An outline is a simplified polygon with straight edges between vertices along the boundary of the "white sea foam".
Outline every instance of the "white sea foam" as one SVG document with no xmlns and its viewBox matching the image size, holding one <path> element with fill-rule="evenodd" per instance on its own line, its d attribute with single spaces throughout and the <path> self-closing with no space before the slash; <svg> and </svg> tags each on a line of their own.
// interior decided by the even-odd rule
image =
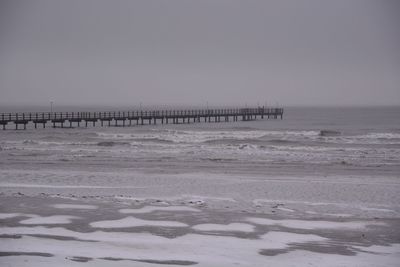
<svg viewBox="0 0 400 267">
<path fill-rule="evenodd" d="M 263 131 L 179 131 L 169 130 L 165 131 L 142 133 L 129 134 L 113 133 L 97 133 L 99 137 L 106 139 L 117 140 L 128 140 L 133 141 L 137 140 L 140 142 L 141 140 L 146 141 L 146 140 L 163 141 L 169 141 L 175 143 L 200 143 L 217 139 L 236 139 L 240 140 L 242 139 L 257 138 L 262 137 L 266 133 Z"/>
</svg>

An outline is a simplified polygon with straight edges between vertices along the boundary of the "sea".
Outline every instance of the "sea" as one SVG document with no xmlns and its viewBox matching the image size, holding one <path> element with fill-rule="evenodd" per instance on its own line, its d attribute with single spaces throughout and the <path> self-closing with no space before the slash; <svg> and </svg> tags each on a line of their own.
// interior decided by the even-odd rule
<svg viewBox="0 0 400 267">
<path fill-rule="evenodd" d="M 195 172 L 199 170 L 218 170 L 245 172 L 249 169 L 253 172 L 277 171 L 282 172 L 299 172 L 333 170 L 339 171 L 356 169 L 356 171 L 383 169 L 385 173 L 399 174 L 400 158 L 400 107 L 340 108 L 302 108 L 285 108 L 284 119 L 269 119 L 250 121 L 211 123 L 172 124 L 123 127 L 110 127 L 48 128 L 44 129 L 12 130 L 0 131 L 0 163 L 3 169 L 10 165 L 39 167 L 51 165 L 72 165 L 82 169 L 89 165 L 104 168 L 136 168 L 149 171 L 157 169 L 166 172 Z"/>
</svg>

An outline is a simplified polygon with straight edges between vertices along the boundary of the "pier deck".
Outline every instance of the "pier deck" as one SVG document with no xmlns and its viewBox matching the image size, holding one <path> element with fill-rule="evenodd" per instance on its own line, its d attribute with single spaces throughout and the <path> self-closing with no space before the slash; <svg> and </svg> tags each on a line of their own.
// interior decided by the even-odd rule
<svg viewBox="0 0 400 267">
<path fill-rule="evenodd" d="M 279 119 L 283 119 L 283 108 L 270 108 L 259 107 L 255 108 L 216 109 L 190 110 L 157 110 L 135 111 L 91 112 L 47 112 L 13 113 L 0 113 L 0 124 L 5 131 L 11 123 L 15 129 L 26 129 L 28 124 L 33 124 L 35 129 L 39 125 L 45 128 L 48 123 L 53 127 L 65 127 L 68 122 L 68 127 L 80 127 L 83 121 L 85 128 L 89 125 L 95 126 L 99 121 L 101 126 L 107 125 L 108 126 L 131 126 L 133 120 L 136 125 L 164 123 L 166 124 L 171 123 L 175 124 L 182 123 L 210 122 L 233 121 L 243 120 L 244 121 L 268 118 Z"/>
</svg>

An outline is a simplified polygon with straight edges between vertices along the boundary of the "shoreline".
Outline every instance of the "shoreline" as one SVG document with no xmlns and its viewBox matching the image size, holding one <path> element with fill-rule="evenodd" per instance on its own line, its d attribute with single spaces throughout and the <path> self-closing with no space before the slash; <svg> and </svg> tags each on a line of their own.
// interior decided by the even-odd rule
<svg viewBox="0 0 400 267">
<path fill-rule="evenodd" d="M 400 218 L 400 194 L 400 184 L 397 177 L 351 176 L 333 175 L 328 177 L 315 175 L 311 176 L 278 176 L 268 175 L 248 176 L 229 174 L 196 173 L 168 174 L 155 173 L 151 174 L 137 173 L 126 171 L 113 174 L 110 172 L 68 172 L 64 170 L 43 170 L 39 172 L 26 170 L 15 170 L 11 171 L 0 171 L 2 179 L 0 196 L 25 196 L 30 197 L 43 196 L 79 200 L 93 200 L 102 202 L 131 203 L 150 205 L 154 203 L 162 202 L 171 205 L 190 205 L 194 203 L 202 203 L 206 209 L 223 210 L 238 212 L 243 211 L 264 214 L 281 214 L 285 216 L 301 216 L 307 218 L 315 214 L 331 214 L 332 218 L 337 214 L 360 218 Z"/>
</svg>

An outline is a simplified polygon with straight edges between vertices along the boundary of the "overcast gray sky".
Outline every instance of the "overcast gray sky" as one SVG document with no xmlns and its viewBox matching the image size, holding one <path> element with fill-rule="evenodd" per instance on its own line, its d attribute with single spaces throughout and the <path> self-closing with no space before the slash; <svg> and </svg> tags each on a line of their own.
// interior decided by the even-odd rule
<svg viewBox="0 0 400 267">
<path fill-rule="evenodd" d="M 203 105 L 207 101 L 211 104 L 253 104 L 262 103 L 291 105 L 400 105 L 400 1 L 378 0 L 292 1 L 208 0 L 195 1 L 185 0 L 142 1 L 96 0 L 0 0 L 0 104 L 16 105 L 21 104 L 47 105 L 50 100 L 65 105 L 103 104 L 114 105 L 135 105 L 141 102 L 151 104 L 190 104 Z"/>
</svg>

